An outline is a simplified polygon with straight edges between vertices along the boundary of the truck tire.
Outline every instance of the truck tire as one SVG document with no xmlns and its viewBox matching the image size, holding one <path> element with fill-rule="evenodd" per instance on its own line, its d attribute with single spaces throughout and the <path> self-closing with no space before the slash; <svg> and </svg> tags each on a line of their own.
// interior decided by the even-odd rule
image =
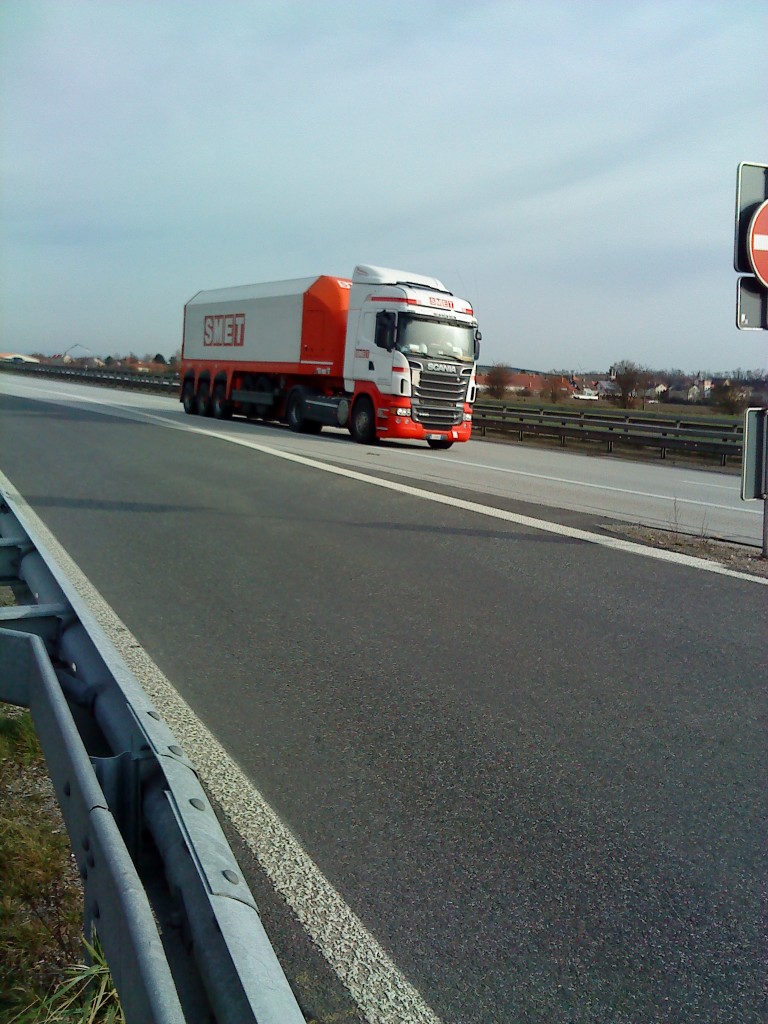
<svg viewBox="0 0 768 1024">
<path fill-rule="evenodd" d="M 447 440 L 436 440 L 432 439 L 427 441 L 429 447 L 435 450 L 446 450 L 451 448 L 453 444 L 453 441 Z"/>
<path fill-rule="evenodd" d="M 358 443 L 371 445 L 376 443 L 375 411 L 371 399 L 366 396 L 359 397 L 353 407 L 350 428 L 352 438 Z"/>
<path fill-rule="evenodd" d="M 199 385 L 196 398 L 197 404 L 198 414 L 202 416 L 210 416 L 212 412 L 212 406 L 210 396 L 210 390 L 208 382 L 204 382 Z"/>
<path fill-rule="evenodd" d="M 231 404 L 226 398 L 226 387 L 222 382 L 215 386 L 213 395 L 212 406 L 213 415 L 216 419 L 223 420 L 230 419 L 232 415 L 232 408 Z"/>
<path fill-rule="evenodd" d="M 193 415 L 197 414 L 197 403 L 194 390 L 194 382 L 191 380 L 186 380 L 183 386 L 182 395 L 182 402 L 185 413 L 189 415 Z"/>
<path fill-rule="evenodd" d="M 289 393 L 286 416 L 288 424 L 290 430 L 300 433 L 305 432 L 306 426 L 306 408 L 303 395 L 298 388 Z"/>
</svg>

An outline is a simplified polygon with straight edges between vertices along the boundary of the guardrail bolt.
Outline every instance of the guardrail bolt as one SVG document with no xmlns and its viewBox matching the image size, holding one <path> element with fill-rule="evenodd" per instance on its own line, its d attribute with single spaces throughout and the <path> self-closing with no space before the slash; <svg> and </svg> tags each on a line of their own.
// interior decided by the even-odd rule
<svg viewBox="0 0 768 1024">
<path fill-rule="evenodd" d="M 235 872 L 230 869 L 225 869 L 222 873 L 226 880 L 233 884 L 239 884 L 239 877 Z"/>
<path fill-rule="evenodd" d="M 204 812 L 205 808 L 205 803 L 198 798 L 191 798 L 189 802 L 195 808 Z"/>
</svg>

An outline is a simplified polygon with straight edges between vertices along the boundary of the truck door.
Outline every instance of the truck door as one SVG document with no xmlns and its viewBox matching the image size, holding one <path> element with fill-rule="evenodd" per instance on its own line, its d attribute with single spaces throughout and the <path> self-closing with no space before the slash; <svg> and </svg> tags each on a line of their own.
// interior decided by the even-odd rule
<svg viewBox="0 0 768 1024">
<path fill-rule="evenodd" d="M 392 354 L 395 350 L 397 323 L 397 314 L 391 311 L 380 310 L 376 315 L 374 342 L 375 364 L 375 381 L 381 393 L 391 393 L 392 387 Z"/>
<path fill-rule="evenodd" d="M 376 313 L 366 311 L 361 318 L 354 364 L 355 376 L 356 380 L 366 380 L 375 383 L 381 393 L 391 394 L 392 363 L 392 353 L 395 347 L 396 331 L 396 312 L 380 310 Z"/>
</svg>

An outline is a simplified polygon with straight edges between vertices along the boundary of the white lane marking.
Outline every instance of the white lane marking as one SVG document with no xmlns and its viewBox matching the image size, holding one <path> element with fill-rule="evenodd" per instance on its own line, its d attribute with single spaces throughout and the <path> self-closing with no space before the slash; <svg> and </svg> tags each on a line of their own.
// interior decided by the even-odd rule
<svg viewBox="0 0 768 1024">
<path fill-rule="evenodd" d="M 191 423 L 170 421 L 167 417 L 139 410 L 129 410 L 131 416 L 155 422 L 167 428 L 200 434 L 322 471 L 422 499 L 523 526 L 528 528 L 594 544 L 611 549 L 753 582 L 768 586 L 768 579 L 734 571 L 708 560 L 598 534 L 510 512 L 490 506 L 442 495 L 409 485 L 377 478 L 358 471 L 323 462 L 256 442 L 244 437 L 228 434 L 214 429 L 199 427 Z M 109 407 L 108 401 L 87 398 L 83 400 Z M 123 412 L 113 411 L 114 416 Z"/>
<path fill-rule="evenodd" d="M 326 878 L 252 782 L 218 742 L 145 651 L 141 645 L 3 473 L 0 470 L 0 486 L 20 508 L 37 535 L 169 725 L 232 824 L 347 989 L 370 1024 L 441 1024 L 440 1020 Z"/>
</svg>

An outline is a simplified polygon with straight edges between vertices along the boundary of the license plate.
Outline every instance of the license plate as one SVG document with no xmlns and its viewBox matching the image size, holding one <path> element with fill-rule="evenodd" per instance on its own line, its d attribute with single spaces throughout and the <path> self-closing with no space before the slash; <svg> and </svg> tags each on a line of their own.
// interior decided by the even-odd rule
<svg viewBox="0 0 768 1024">
<path fill-rule="evenodd" d="M 445 439 L 446 434 L 439 434 L 432 433 L 424 435 L 427 440 L 441 440 Z"/>
</svg>

